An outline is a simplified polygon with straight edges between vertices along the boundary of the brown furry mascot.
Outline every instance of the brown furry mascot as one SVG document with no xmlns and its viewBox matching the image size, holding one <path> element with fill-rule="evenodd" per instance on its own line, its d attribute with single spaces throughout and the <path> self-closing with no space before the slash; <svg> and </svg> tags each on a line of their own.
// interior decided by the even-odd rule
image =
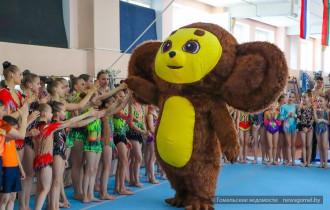
<svg viewBox="0 0 330 210">
<path fill-rule="evenodd" d="M 222 28 L 214 24 L 194 23 L 181 28 L 175 31 L 163 42 L 152 41 L 146 42 L 137 47 L 131 57 L 129 64 L 129 74 L 126 82 L 135 95 L 138 101 L 142 103 L 153 104 L 160 108 L 160 114 L 158 124 L 156 128 L 156 158 L 166 173 L 168 179 L 176 193 L 174 197 L 165 201 L 174 206 L 183 206 L 187 209 L 214 209 L 212 199 L 215 195 L 216 184 L 220 168 L 220 151 L 224 152 L 229 161 L 235 162 L 239 152 L 239 147 L 235 127 L 226 107 L 226 103 L 234 108 L 249 112 L 253 112 L 268 106 L 277 98 L 285 86 L 288 73 L 285 57 L 278 47 L 266 42 L 252 42 L 239 45 L 233 36 Z"/>
</svg>

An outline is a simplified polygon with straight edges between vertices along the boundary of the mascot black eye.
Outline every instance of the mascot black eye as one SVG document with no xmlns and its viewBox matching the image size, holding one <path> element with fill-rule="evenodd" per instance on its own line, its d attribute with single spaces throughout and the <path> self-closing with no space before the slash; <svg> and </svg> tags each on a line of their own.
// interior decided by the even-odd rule
<svg viewBox="0 0 330 210">
<path fill-rule="evenodd" d="M 164 53 L 170 50 L 172 46 L 172 42 L 169 40 L 167 41 L 162 45 L 161 52 Z"/>
<path fill-rule="evenodd" d="M 196 41 L 191 40 L 187 42 L 186 42 L 184 46 L 183 47 L 183 51 L 190 53 L 195 54 L 199 51 L 200 47 L 199 43 Z"/>
</svg>

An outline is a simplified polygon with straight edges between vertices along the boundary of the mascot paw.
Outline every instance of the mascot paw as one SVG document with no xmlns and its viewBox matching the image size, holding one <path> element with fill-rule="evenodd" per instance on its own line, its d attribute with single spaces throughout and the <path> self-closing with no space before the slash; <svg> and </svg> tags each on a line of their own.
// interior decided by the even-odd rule
<svg viewBox="0 0 330 210">
<path fill-rule="evenodd" d="M 185 206 L 185 210 L 213 210 L 216 209 L 212 206 L 214 205 L 208 204 L 195 203 L 195 204 L 187 206 Z"/>
<path fill-rule="evenodd" d="M 183 200 L 182 200 L 178 198 L 174 197 L 175 198 L 170 198 L 165 200 L 165 202 L 173 206 L 179 207 L 183 207 Z"/>
<path fill-rule="evenodd" d="M 236 162 L 239 155 L 240 146 L 239 146 L 238 142 L 236 142 L 231 144 L 226 147 L 222 148 L 223 151 L 228 161 L 230 161 L 232 163 Z"/>
</svg>

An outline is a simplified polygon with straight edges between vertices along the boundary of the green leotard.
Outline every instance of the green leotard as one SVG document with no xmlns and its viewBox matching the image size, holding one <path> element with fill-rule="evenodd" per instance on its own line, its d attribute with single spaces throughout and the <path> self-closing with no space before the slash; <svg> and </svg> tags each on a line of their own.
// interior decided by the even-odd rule
<svg viewBox="0 0 330 210">
<path fill-rule="evenodd" d="M 87 125 L 88 137 L 85 141 L 84 144 L 84 149 L 82 149 L 86 152 L 95 152 L 97 153 L 102 152 L 102 148 L 101 133 L 101 123 L 100 119 L 98 119 L 92 122 Z"/>
<path fill-rule="evenodd" d="M 80 128 L 74 128 L 70 129 L 70 130 L 67 134 L 67 146 L 68 148 L 72 148 L 74 145 L 74 141 L 84 142 L 88 137 L 88 133 L 87 132 L 86 127 L 82 127 Z M 80 93 L 77 93 L 72 102 L 75 104 L 80 95 Z M 79 113 L 82 114 L 88 111 L 89 110 Z"/>
</svg>

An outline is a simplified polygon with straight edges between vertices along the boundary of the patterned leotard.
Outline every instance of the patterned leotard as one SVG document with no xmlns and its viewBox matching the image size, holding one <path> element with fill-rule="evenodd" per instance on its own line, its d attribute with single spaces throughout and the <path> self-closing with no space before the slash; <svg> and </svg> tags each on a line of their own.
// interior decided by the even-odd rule
<svg viewBox="0 0 330 210">
<path fill-rule="evenodd" d="M 8 113 L 12 113 L 17 111 L 22 105 L 22 94 L 20 91 L 16 90 L 15 91 L 17 94 L 19 101 L 18 103 L 15 101 L 10 92 L 8 85 L 0 90 L 0 100 L 2 100 L 3 101 L 8 112 Z M 15 139 L 15 143 L 17 151 L 18 151 L 24 148 L 24 143 L 25 141 L 21 139 L 17 139 L 16 141 Z"/>
<path fill-rule="evenodd" d="M 39 135 L 33 137 L 34 146 L 35 150 L 35 157 L 33 161 L 33 170 L 37 172 L 49 165 L 52 165 L 53 161 L 53 153 L 54 141 L 54 137 L 53 133 L 60 127 L 61 123 L 54 123 L 48 124 L 45 122 L 38 122 L 35 128 L 39 130 L 40 131 Z"/>
<path fill-rule="evenodd" d="M 122 142 L 127 145 L 126 132 L 128 128 L 127 122 L 125 120 L 128 113 L 128 110 L 126 106 L 124 109 L 125 110 L 120 111 L 117 115 L 118 116 L 114 116 L 113 121 L 114 119 L 114 142 L 116 146 L 119 142 Z"/>
<path fill-rule="evenodd" d="M 88 138 L 84 143 L 84 149 L 82 149 L 86 152 L 94 152 L 98 153 L 102 152 L 103 146 L 102 148 L 101 133 L 101 123 L 100 119 L 98 119 L 92 122 L 87 125 L 88 137 Z"/>
<path fill-rule="evenodd" d="M 298 120 L 297 127 L 299 131 L 302 131 L 304 127 L 305 128 L 310 129 L 312 127 L 314 120 L 314 108 L 312 104 L 311 106 L 307 107 L 301 107 L 299 111 L 298 109 L 297 120 Z"/>
<path fill-rule="evenodd" d="M 268 112 L 265 118 L 265 120 L 266 130 L 272 134 L 273 135 L 277 132 L 279 131 L 279 126 L 281 123 L 279 119 L 279 114 L 277 113 L 270 113 Z"/>
<path fill-rule="evenodd" d="M 324 122 L 320 122 L 316 124 L 315 129 L 315 134 L 320 135 L 326 132 L 328 128 L 327 124 Z M 318 119 L 330 120 L 328 118 L 328 114 L 327 110 L 317 110 L 316 114 L 317 114 Z"/>
<path fill-rule="evenodd" d="M 285 104 L 281 106 L 280 113 L 280 120 L 283 121 L 283 129 L 285 133 L 291 134 L 295 132 L 296 131 L 297 121 L 296 123 L 296 118 L 292 117 L 289 117 L 288 115 L 290 112 L 294 114 L 297 114 L 297 109 L 298 105 L 297 104 L 287 105 L 289 104 Z"/>
<path fill-rule="evenodd" d="M 144 128 L 145 130 L 143 121 L 144 119 L 144 107 L 139 104 L 135 104 L 137 105 L 132 105 L 133 113 L 134 117 L 139 120 L 136 122 L 130 121 L 128 125 L 129 125 L 129 129 L 127 131 L 126 135 L 129 140 L 138 140 L 141 144 L 143 141 L 142 135 Z"/>
<path fill-rule="evenodd" d="M 246 114 L 242 112 L 240 112 L 240 118 L 239 125 L 239 129 L 243 131 L 249 131 L 251 127 L 250 118 L 250 114 Z"/>
<path fill-rule="evenodd" d="M 85 142 L 88 137 L 88 135 L 87 131 L 86 126 L 82 126 L 84 127 L 77 128 L 73 128 L 68 131 L 67 136 L 67 146 L 68 148 L 72 148 L 74 145 L 74 141 Z M 77 93 L 72 102 L 72 103 L 76 103 L 76 102 L 80 95 L 80 93 Z M 79 114 L 83 114 L 85 112 L 83 112 Z"/>
</svg>

